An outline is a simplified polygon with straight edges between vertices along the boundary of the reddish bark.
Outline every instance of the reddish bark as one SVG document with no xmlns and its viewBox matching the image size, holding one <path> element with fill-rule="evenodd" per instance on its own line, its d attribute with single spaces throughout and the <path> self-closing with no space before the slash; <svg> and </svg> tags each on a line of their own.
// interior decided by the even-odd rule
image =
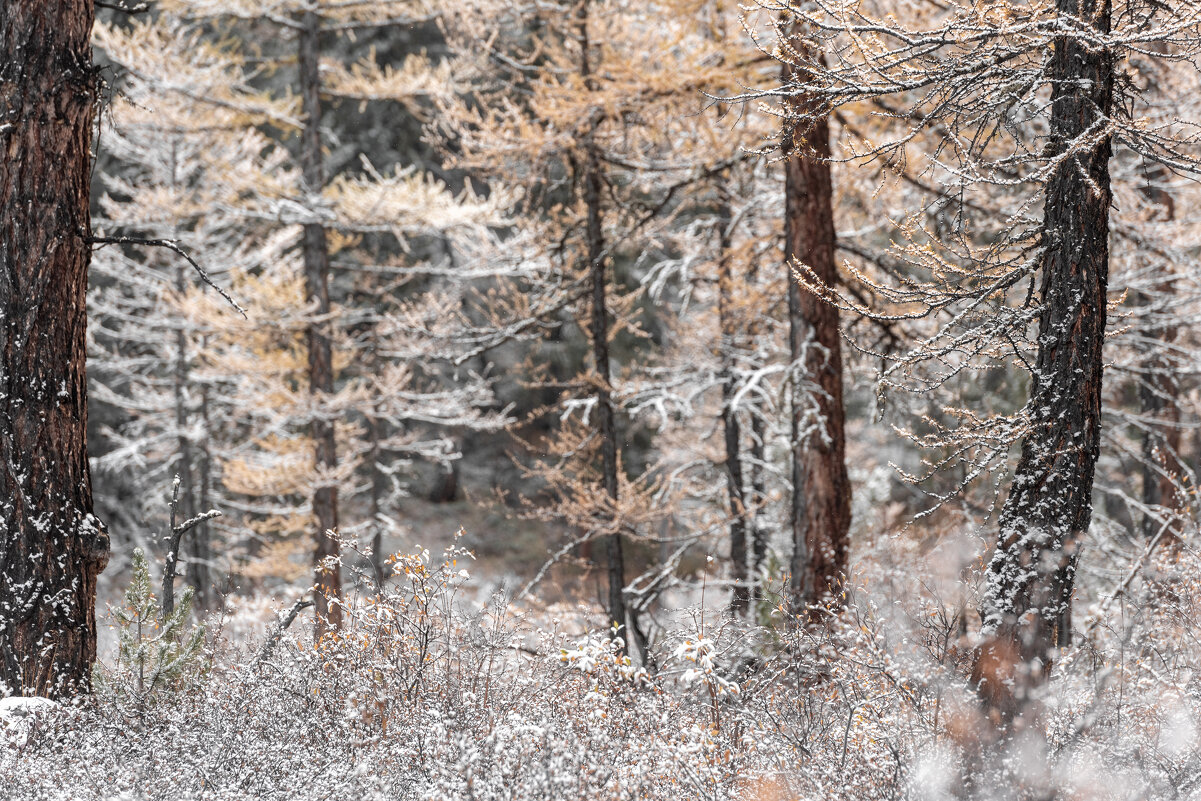
<svg viewBox="0 0 1201 801">
<path fill-rule="evenodd" d="M 845 462 L 845 423 L 839 314 L 837 308 L 794 280 L 792 270 L 802 264 L 823 286 L 834 286 L 839 282 L 835 246 L 828 119 L 824 117 L 793 129 L 784 145 L 786 156 L 785 251 L 789 273 L 790 358 L 800 367 L 796 378 L 814 385 L 811 399 L 807 387 L 794 387 L 791 425 L 792 477 L 793 491 L 791 517 L 794 549 L 790 565 L 791 574 L 790 593 L 795 606 L 828 603 L 837 592 L 847 568 L 851 489 Z M 803 98 L 793 98 L 794 110 L 807 113 Z M 791 66 L 784 66 L 785 85 L 794 80 Z"/>
<path fill-rule="evenodd" d="M 309 223 L 303 229 L 303 253 L 306 302 L 314 306 L 318 318 L 308 328 L 308 363 L 310 391 L 314 398 L 314 410 L 309 432 L 314 444 L 315 467 L 320 471 L 332 471 L 338 464 L 334 421 L 323 413 L 324 401 L 335 389 L 329 328 L 330 303 L 328 285 L 330 266 L 325 227 L 318 223 Z M 318 637 L 327 630 L 340 628 L 342 619 L 341 600 L 340 544 L 330 533 L 338 529 L 338 491 L 335 485 L 321 485 L 314 490 L 312 508 L 316 523 L 314 557 L 316 632 Z M 325 178 L 320 130 L 321 116 L 319 63 L 320 53 L 320 28 L 318 14 L 309 10 L 300 16 L 298 64 L 305 125 L 301 134 L 300 157 L 307 192 L 317 194 L 324 188 Z"/>
<path fill-rule="evenodd" d="M 0 145 L 0 694 L 35 694 L 58 698 L 88 691 L 96 648 L 95 585 L 110 553 L 107 532 L 93 514 L 91 482 L 86 450 L 85 298 L 90 250 L 89 192 L 92 130 L 96 85 L 89 38 L 94 18 L 91 0 L 8 0 L 0 5 Z"/>
</svg>

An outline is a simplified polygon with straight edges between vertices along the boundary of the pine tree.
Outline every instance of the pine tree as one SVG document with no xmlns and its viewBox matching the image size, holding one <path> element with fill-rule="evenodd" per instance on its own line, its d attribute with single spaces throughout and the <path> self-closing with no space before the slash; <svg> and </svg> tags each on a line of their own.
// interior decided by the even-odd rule
<svg viewBox="0 0 1201 801">
<path fill-rule="evenodd" d="M 91 0 L 74 0 L 52 4 L 18 0 L 0 6 L 0 121 L 0 273 L 0 457 L 0 655 L 0 695 L 39 695 L 61 698 L 88 691 L 96 650 L 95 581 L 109 559 L 109 536 L 93 512 L 86 440 L 87 419 L 85 353 L 87 267 L 90 259 L 90 190 L 92 131 L 97 89 L 89 40 L 94 10 Z"/>
</svg>

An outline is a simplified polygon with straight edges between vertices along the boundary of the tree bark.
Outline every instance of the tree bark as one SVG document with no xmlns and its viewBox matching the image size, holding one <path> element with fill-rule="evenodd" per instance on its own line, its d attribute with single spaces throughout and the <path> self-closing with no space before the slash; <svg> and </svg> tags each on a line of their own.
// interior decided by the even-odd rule
<svg viewBox="0 0 1201 801">
<path fill-rule="evenodd" d="M 597 430 L 600 439 L 602 478 L 603 486 L 615 510 L 619 494 L 617 429 L 611 394 L 611 370 L 609 348 L 610 323 L 606 299 L 607 283 L 607 262 L 602 222 L 602 178 L 599 154 L 589 135 L 582 164 L 581 184 L 586 212 L 586 242 L 590 281 L 590 331 L 596 375 L 594 395 L 597 405 Z M 623 637 L 628 646 L 632 641 L 640 654 L 645 654 L 643 639 L 633 610 L 628 608 L 624 598 L 625 577 L 623 543 L 619 520 L 612 520 L 613 531 L 605 538 L 608 586 L 608 611 L 611 621 L 624 627 Z M 589 89 L 593 89 L 588 24 L 589 0 L 581 0 L 577 14 L 580 34 L 580 73 Z"/>
<path fill-rule="evenodd" d="M 720 335 L 719 355 L 721 367 L 722 397 L 721 417 L 724 437 L 725 463 L 730 520 L 730 565 L 733 588 L 731 599 L 731 611 L 739 615 L 747 614 L 750 602 L 750 561 L 747 544 L 748 519 L 749 515 L 745 488 L 741 449 L 741 425 L 732 403 L 738 389 L 736 373 L 738 337 L 736 316 L 732 308 L 734 292 L 731 257 L 731 214 L 728 205 L 723 201 L 718 211 L 719 238 L 718 269 L 718 304 Z"/>
<path fill-rule="evenodd" d="M 88 0 L 47 3 L 36 0 L 6 0 L 0 7 L 0 151 L 0 695 L 33 694 L 59 698 L 90 691 L 91 666 L 96 654 L 95 580 L 108 561 L 109 541 L 104 526 L 93 516 L 91 481 L 86 451 L 85 298 L 90 250 L 89 192 L 92 125 L 97 86 L 89 41 L 94 5 Z"/>
<path fill-rule="evenodd" d="M 200 610 L 209 610 L 213 608 L 214 591 L 211 566 L 212 561 L 211 528 L 206 519 L 195 527 L 190 546 L 190 557 L 187 564 L 188 583 L 194 587 L 196 608 Z M 212 460 L 208 446 L 202 441 L 198 448 L 199 454 L 196 473 L 199 480 L 197 509 L 203 511 L 211 510 Z M 202 385 L 200 389 L 200 415 L 201 429 L 207 437 L 211 432 L 209 413 L 208 388 Z"/>
<path fill-rule="evenodd" d="M 835 248 L 828 118 L 793 127 L 784 143 L 786 180 L 785 197 L 785 251 L 788 273 L 789 340 L 790 356 L 794 365 L 790 441 L 792 456 L 792 486 L 791 523 L 794 548 L 790 564 L 790 593 L 793 604 L 798 608 L 830 603 L 844 580 L 847 565 L 851 491 L 845 460 L 845 427 L 839 310 L 798 283 L 791 274 L 795 264 L 803 264 L 827 287 L 839 283 Z M 794 111 L 809 117 L 804 97 L 791 99 Z M 793 68 L 786 63 L 783 78 L 786 86 L 794 79 Z M 810 400 L 807 389 L 799 385 L 803 379 L 815 387 Z"/>
<path fill-rule="evenodd" d="M 188 432 L 189 414 L 187 391 L 190 378 L 190 368 L 186 333 L 180 326 L 176 331 L 176 359 L 173 384 L 173 395 L 177 436 L 178 460 L 177 473 L 181 479 L 179 508 L 183 520 L 189 520 L 196 516 L 197 510 L 193 465 L 194 461 L 192 443 Z M 175 280 L 176 290 L 182 298 L 187 286 L 185 271 L 190 267 L 182 263 L 177 266 Z M 186 567 L 190 578 L 197 574 L 198 567 L 194 568 L 190 559 Z M 197 588 L 198 595 L 201 590 Z"/>
<path fill-rule="evenodd" d="M 1167 272 L 1150 293 L 1140 293 L 1139 303 L 1151 319 L 1142 327 L 1141 338 L 1146 343 L 1141 366 L 1144 372 L 1138 388 L 1142 417 L 1148 421 L 1142 444 L 1142 500 L 1144 507 L 1142 526 L 1144 536 L 1152 540 L 1163 528 L 1171 540 L 1178 540 L 1182 533 L 1183 515 L 1186 505 L 1186 468 L 1181 459 L 1182 433 L 1178 400 L 1181 389 L 1171 352 L 1178 335 L 1175 323 L 1162 321 L 1163 309 L 1172 309 L 1175 291 L 1170 265 L 1160 265 Z M 1169 176 L 1165 167 L 1156 163 L 1146 170 L 1147 182 L 1141 189 L 1145 198 L 1154 204 L 1151 219 L 1159 216 L 1167 222 L 1175 218 L 1175 198 L 1158 184 Z"/>
<path fill-rule="evenodd" d="M 1114 76 L 1112 55 L 1067 35 L 1056 39 L 1050 67 L 1052 144 L 1063 157 L 1046 186 L 1038 348 L 1028 409 L 1029 425 L 1010 492 L 1001 513 L 997 546 L 989 565 L 982 616 L 986 638 L 977 655 L 972 677 L 993 720 L 1011 721 L 1024 705 L 1029 690 L 1045 679 L 1052 647 L 1070 643 L 1071 601 L 1079 548 L 1091 518 L 1091 495 L 1100 438 L 1102 355 L 1106 318 L 1111 145 L 1108 136 L 1091 145 L 1081 139 L 1112 113 Z M 1058 0 L 1057 8 L 1066 25 L 1085 24 L 1104 34 L 1110 30 L 1110 0 Z"/>
<path fill-rule="evenodd" d="M 334 423 L 324 406 L 334 390 L 330 328 L 330 307 L 328 283 L 330 267 L 325 227 L 319 223 L 309 223 L 303 227 L 303 252 L 306 303 L 311 305 L 317 318 L 308 328 L 308 370 L 313 406 L 310 434 L 313 441 L 318 484 L 313 493 L 312 507 L 317 526 L 314 554 L 316 633 L 319 638 L 325 631 L 341 628 L 342 613 L 340 602 L 342 596 L 339 543 L 332 535 L 338 529 L 338 491 L 330 476 L 338 464 Z M 301 28 L 298 33 L 298 68 L 305 125 L 301 133 L 300 158 L 306 192 L 317 197 L 324 187 L 325 179 L 320 128 L 321 120 L 319 64 L 320 52 L 320 19 L 314 11 L 306 11 L 300 17 Z"/>
</svg>

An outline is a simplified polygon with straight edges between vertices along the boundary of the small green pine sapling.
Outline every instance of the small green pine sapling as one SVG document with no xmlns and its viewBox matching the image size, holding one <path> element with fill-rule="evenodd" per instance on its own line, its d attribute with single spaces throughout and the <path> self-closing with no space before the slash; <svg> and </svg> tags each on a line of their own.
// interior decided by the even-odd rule
<svg viewBox="0 0 1201 801">
<path fill-rule="evenodd" d="M 204 624 L 188 627 L 193 597 L 193 588 L 186 588 L 172 611 L 165 616 L 153 591 L 148 563 L 142 548 L 133 550 L 131 581 L 126 591 L 124 604 L 116 613 L 119 631 L 118 663 L 111 677 L 112 685 L 131 693 L 137 700 L 144 700 L 162 692 L 181 689 L 205 671 Z"/>
</svg>

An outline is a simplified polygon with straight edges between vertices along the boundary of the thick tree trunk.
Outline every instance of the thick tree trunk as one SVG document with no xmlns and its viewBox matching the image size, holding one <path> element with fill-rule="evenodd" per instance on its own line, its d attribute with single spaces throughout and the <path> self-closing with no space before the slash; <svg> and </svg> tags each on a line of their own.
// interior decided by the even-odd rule
<svg viewBox="0 0 1201 801">
<path fill-rule="evenodd" d="M 839 310 L 800 285 L 791 274 L 796 262 L 805 265 L 823 285 L 834 286 L 840 281 L 836 263 L 828 120 L 823 118 L 802 128 L 794 128 L 786 142 L 785 239 L 789 293 L 790 355 L 795 369 L 791 420 L 792 486 L 791 524 L 794 548 L 790 565 L 790 594 L 796 607 L 829 603 L 842 584 L 847 566 L 851 490 L 845 460 L 845 427 Z M 808 112 L 801 97 L 791 100 L 798 112 Z M 806 387 L 795 385 L 807 380 L 815 387 L 811 399 Z M 784 65 L 785 85 L 793 78 L 790 66 Z"/>
<path fill-rule="evenodd" d="M 331 534 L 338 529 L 338 492 L 330 476 L 337 465 L 335 427 L 325 408 L 327 400 L 334 390 L 328 281 L 330 267 L 325 227 L 317 222 L 304 225 L 303 244 L 306 302 L 314 307 L 317 318 L 308 328 L 308 360 L 310 391 L 313 397 L 313 413 L 310 429 L 319 481 L 311 500 L 316 524 L 314 557 L 316 622 L 316 636 L 341 626 L 342 612 L 340 604 L 342 594 L 339 543 Z M 320 127 L 321 121 L 319 60 L 320 21 L 316 13 L 308 10 L 299 17 L 302 27 L 298 34 L 298 68 L 305 124 L 300 145 L 300 158 L 306 191 L 315 197 L 323 190 L 325 181 Z"/>
<path fill-rule="evenodd" d="M 0 6 L 0 224 L 0 695 L 34 694 L 60 698 L 90 690 L 91 666 L 96 654 L 95 581 L 107 562 L 110 544 L 104 528 L 94 516 L 86 448 L 85 305 L 90 231 L 89 196 L 91 135 L 96 88 L 89 39 L 94 18 L 91 0 L 6 0 Z"/>
<path fill-rule="evenodd" d="M 1057 38 L 1049 75 L 1052 88 L 1051 139 L 1067 156 L 1058 166 L 1046 186 L 1039 342 L 1028 409 L 1030 428 L 1024 440 L 1011 490 L 1001 514 L 997 547 L 988 568 L 988 585 L 982 611 L 986 640 L 979 651 L 973 675 L 987 710 L 998 721 L 1009 721 L 1022 708 L 1027 691 L 1045 678 L 1051 648 L 1069 643 L 1073 584 L 1080 545 L 1091 518 L 1091 495 L 1100 438 L 1102 351 L 1106 320 L 1111 145 L 1107 137 L 1090 144 L 1086 137 L 1111 114 L 1114 76 L 1111 55 L 1072 38 Z M 1110 0 L 1058 0 L 1058 10 L 1065 19 L 1082 20 L 1104 34 L 1110 30 Z"/>
<path fill-rule="evenodd" d="M 732 307 L 734 299 L 734 278 L 732 274 L 730 216 L 730 209 L 724 202 L 719 209 L 718 302 L 720 335 L 719 354 L 721 366 L 722 394 L 721 418 L 724 436 L 726 477 L 730 519 L 730 569 L 734 586 L 731 599 L 731 611 L 742 616 L 748 611 L 750 599 L 750 561 L 747 544 L 748 519 L 749 515 L 744 480 L 741 447 L 741 430 L 739 418 L 731 403 L 738 390 L 736 367 L 738 342 L 737 318 Z"/>
</svg>

